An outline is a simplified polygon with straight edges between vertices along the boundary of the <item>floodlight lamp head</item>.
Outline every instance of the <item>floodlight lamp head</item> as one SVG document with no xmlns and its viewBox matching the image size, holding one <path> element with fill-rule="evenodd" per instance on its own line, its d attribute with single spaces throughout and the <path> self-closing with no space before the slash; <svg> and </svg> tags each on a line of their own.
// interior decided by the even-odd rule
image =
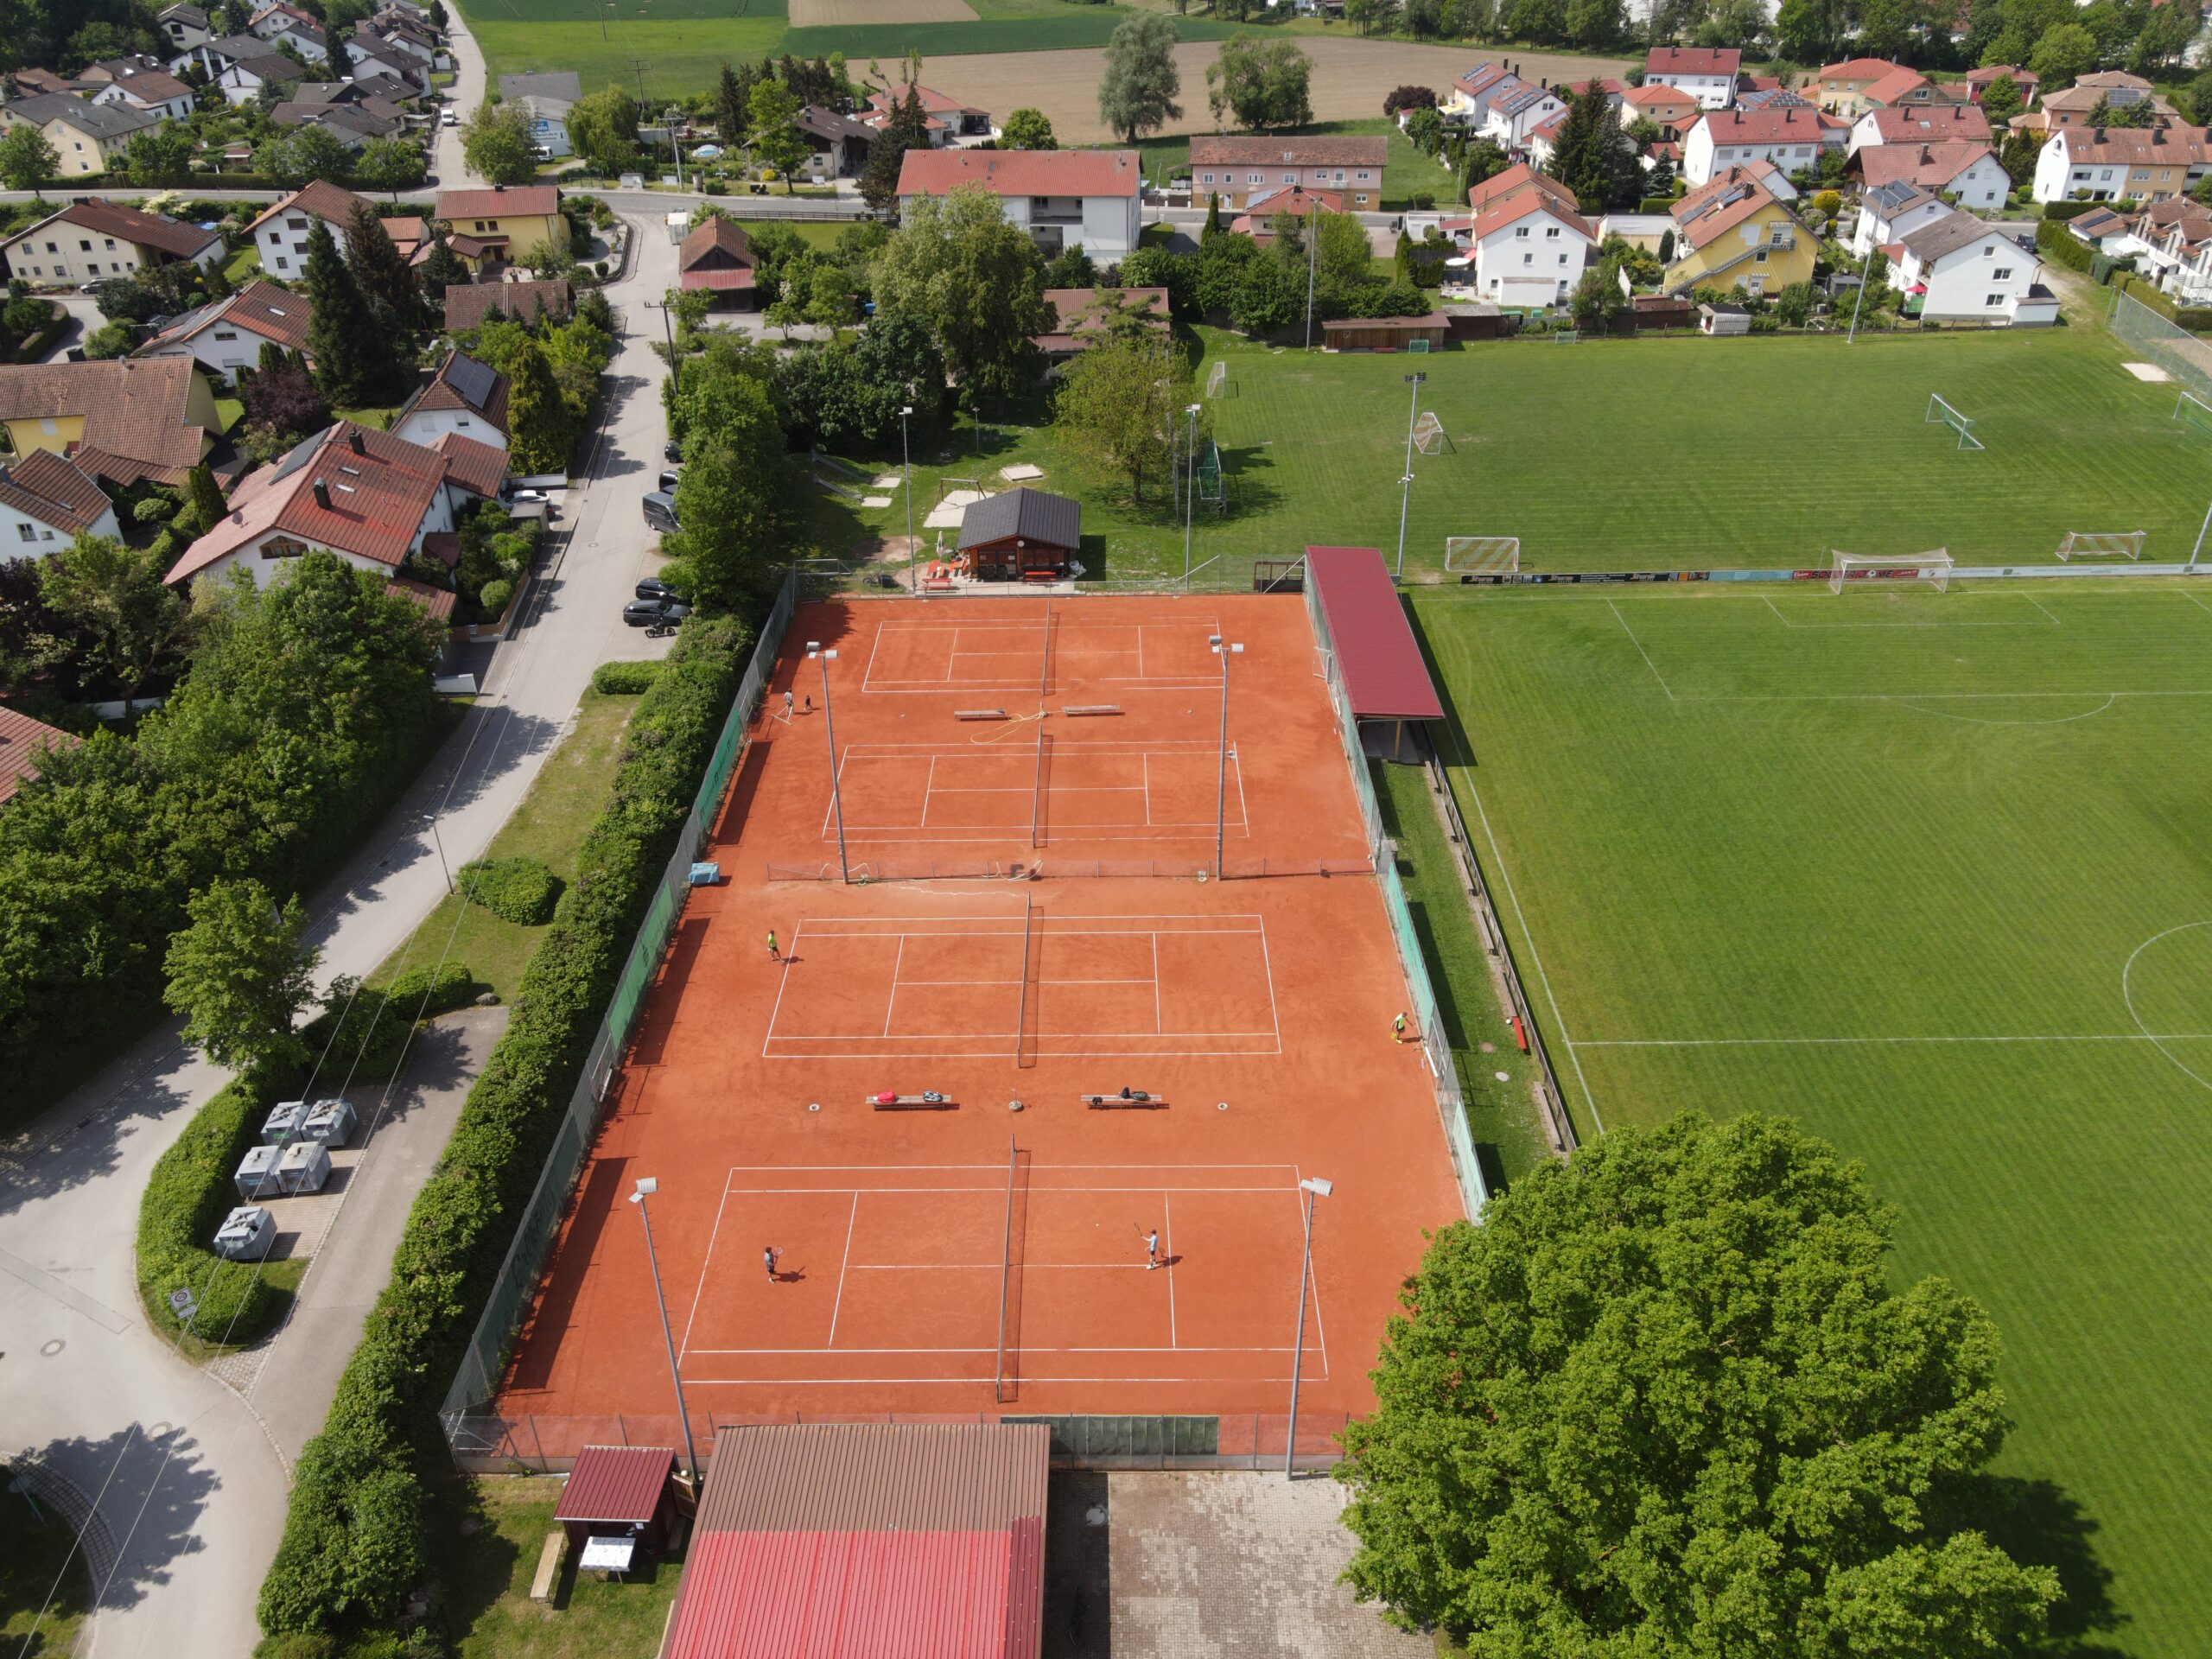
<svg viewBox="0 0 2212 1659">
<path fill-rule="evenodd" d="M 911 416 L 913 412 L 912 407 L 909 405 L 902 405 L 899 411 L 902 419 Z"/>
<path fill-rule="evenodd" d="M 1403 375 L 1402 378 L 1405 383 L 1412 385 L 1424 384 L 1427 378 L 1425 372 L 1418 372 Z"/>
<path fill-rule="evenodd" d="M 1319 1197 L 1329 1196 L 1332 1192 L 1332 1182 L 1324 1178 L 1317 1177 L 1302 1178 L 1298 1184 L 1300 1189 Z"/>
<path fill-rule="evenodd" d="M 1223 642 L 1223 636 L 1217 634 L 1212 634 L 1208 636 L 1208 643 L 1211 647 L 1217 649 Z"/>
<path fill-rule="evenodd" d="M 658 1192 L 657 1177 L 640 1177 L 636 1180 L 633 1191 L 629 1200 L 634 1204 L 641 1203 L 645 1198 Z"/>
</svg>

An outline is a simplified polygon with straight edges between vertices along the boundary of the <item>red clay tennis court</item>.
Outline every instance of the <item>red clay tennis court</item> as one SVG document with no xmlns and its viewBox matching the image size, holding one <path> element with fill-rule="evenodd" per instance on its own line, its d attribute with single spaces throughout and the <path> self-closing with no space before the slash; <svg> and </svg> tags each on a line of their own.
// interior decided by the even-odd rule
<svg viewBox="0 0 2212 1659">
<path fill-rule="evenodd" d="M 669 1414 L 671 1386 L 632 1185 L 651 1174 L 653 1237 L 695 1421 L 875 1413 L 1239 1414 L 1283 1410 L 1303 1309 L 1302 1408 L 1326 1422 L 1372 1403 L 1365 1372 L 1425 1232 L 1462 1213 L 1422 1048 L 1392 1033 L 1407 995 L 1303 603 L 1295 596 L 862 601 L 801 606 L 712 848 L 728 880 L 691 894 L 500 1394 L 499 1414 L 544 1426 Z M 903 855 L 931 860 L 944 842 L 980 879 L 884 879 Z M 1313 1278 L 1300 1296 L 1303 1176 L 1334 1184 L 1315 1214 Z M 855 881 L 836 880 L 836 816 L 842 807 Z M 1257 868 L 1303 873 L 1211 880 L 1216 835 L 1231 878 Z M 1231 642 L 1226 744 L 1218 639 Z"/>
</svg>

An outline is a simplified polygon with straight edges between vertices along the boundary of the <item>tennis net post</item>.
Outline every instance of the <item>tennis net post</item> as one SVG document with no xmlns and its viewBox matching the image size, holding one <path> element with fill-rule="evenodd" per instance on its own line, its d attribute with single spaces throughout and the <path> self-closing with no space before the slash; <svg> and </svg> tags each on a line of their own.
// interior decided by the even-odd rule
<svg viewBox="0 0 2212 1659">
<path fill-rule="evenodd" d="M 1010 1135 L 1008 1166 L 1005 1197 L 1001 1289 L 997 1340 L 995 1362 L 994 1403 L 1004 1403 L 1004 1369 L 1008 1293 L 1010 1283 L 1012 1211 L 1018 1155 L 1018 1141 Z"/>
</svg>

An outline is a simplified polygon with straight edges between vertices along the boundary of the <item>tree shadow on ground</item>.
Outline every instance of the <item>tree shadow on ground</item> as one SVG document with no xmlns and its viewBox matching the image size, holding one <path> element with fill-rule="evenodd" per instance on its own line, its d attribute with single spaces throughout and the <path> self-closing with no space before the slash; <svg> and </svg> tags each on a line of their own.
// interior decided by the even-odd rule
<svg viewBox="0 0 2212 1659">
<path fill-rule="evenodd" d="M 2112 1573 L 2098 1557 L 2093 1540 L 2099 1526 L 2073 1496 L 2052 1480 L 1986 1474 L 1974 1478 L 1954 1499 L 1952 1516 L 1960 1526 L 1978 1529 L 2018 1561 L 2050 1567 L 2057 1575 L 2063 1596 L 2031 1651 L 2044 1659 L 2126 1659 L 2131 1649 L 2108 1638 L 2125 1623 L 2110 1596 Z"/>
</svg>

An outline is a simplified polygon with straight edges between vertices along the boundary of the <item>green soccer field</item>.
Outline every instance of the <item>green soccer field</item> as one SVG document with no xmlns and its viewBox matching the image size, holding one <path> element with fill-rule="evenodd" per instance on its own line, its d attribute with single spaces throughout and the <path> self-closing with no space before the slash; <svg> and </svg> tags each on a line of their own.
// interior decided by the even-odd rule
<svg viewBox="0 0 2212 1659">
<path fill-rule="evenodd" d="M 1944 1274 L 1992 1309 L 2006 1342 L 2003 1376 L 2016 1421 L 1993 1506 L 2013 1547 L 2060 1567 L 2082 1654 L 2196 1655 L 2211 1618 L 2212 1333 L 2206 1319 L 2212 1254 L 2201 1218 L 2212 1172 L 2212 862 L 2204 855 L 2212 721 L 2212 597 L 2174 581 L 2046 582 L 1932 591 L 1694 588 L 1420 594 L 1413 606 L 1464 732 L 1452 772 L 1584 1135 L 1688 1109 L 1789 1112 L 1866 1161 L 1878 1187 L 1903 1208 L 1900 1271 Z"/>
</svg>

